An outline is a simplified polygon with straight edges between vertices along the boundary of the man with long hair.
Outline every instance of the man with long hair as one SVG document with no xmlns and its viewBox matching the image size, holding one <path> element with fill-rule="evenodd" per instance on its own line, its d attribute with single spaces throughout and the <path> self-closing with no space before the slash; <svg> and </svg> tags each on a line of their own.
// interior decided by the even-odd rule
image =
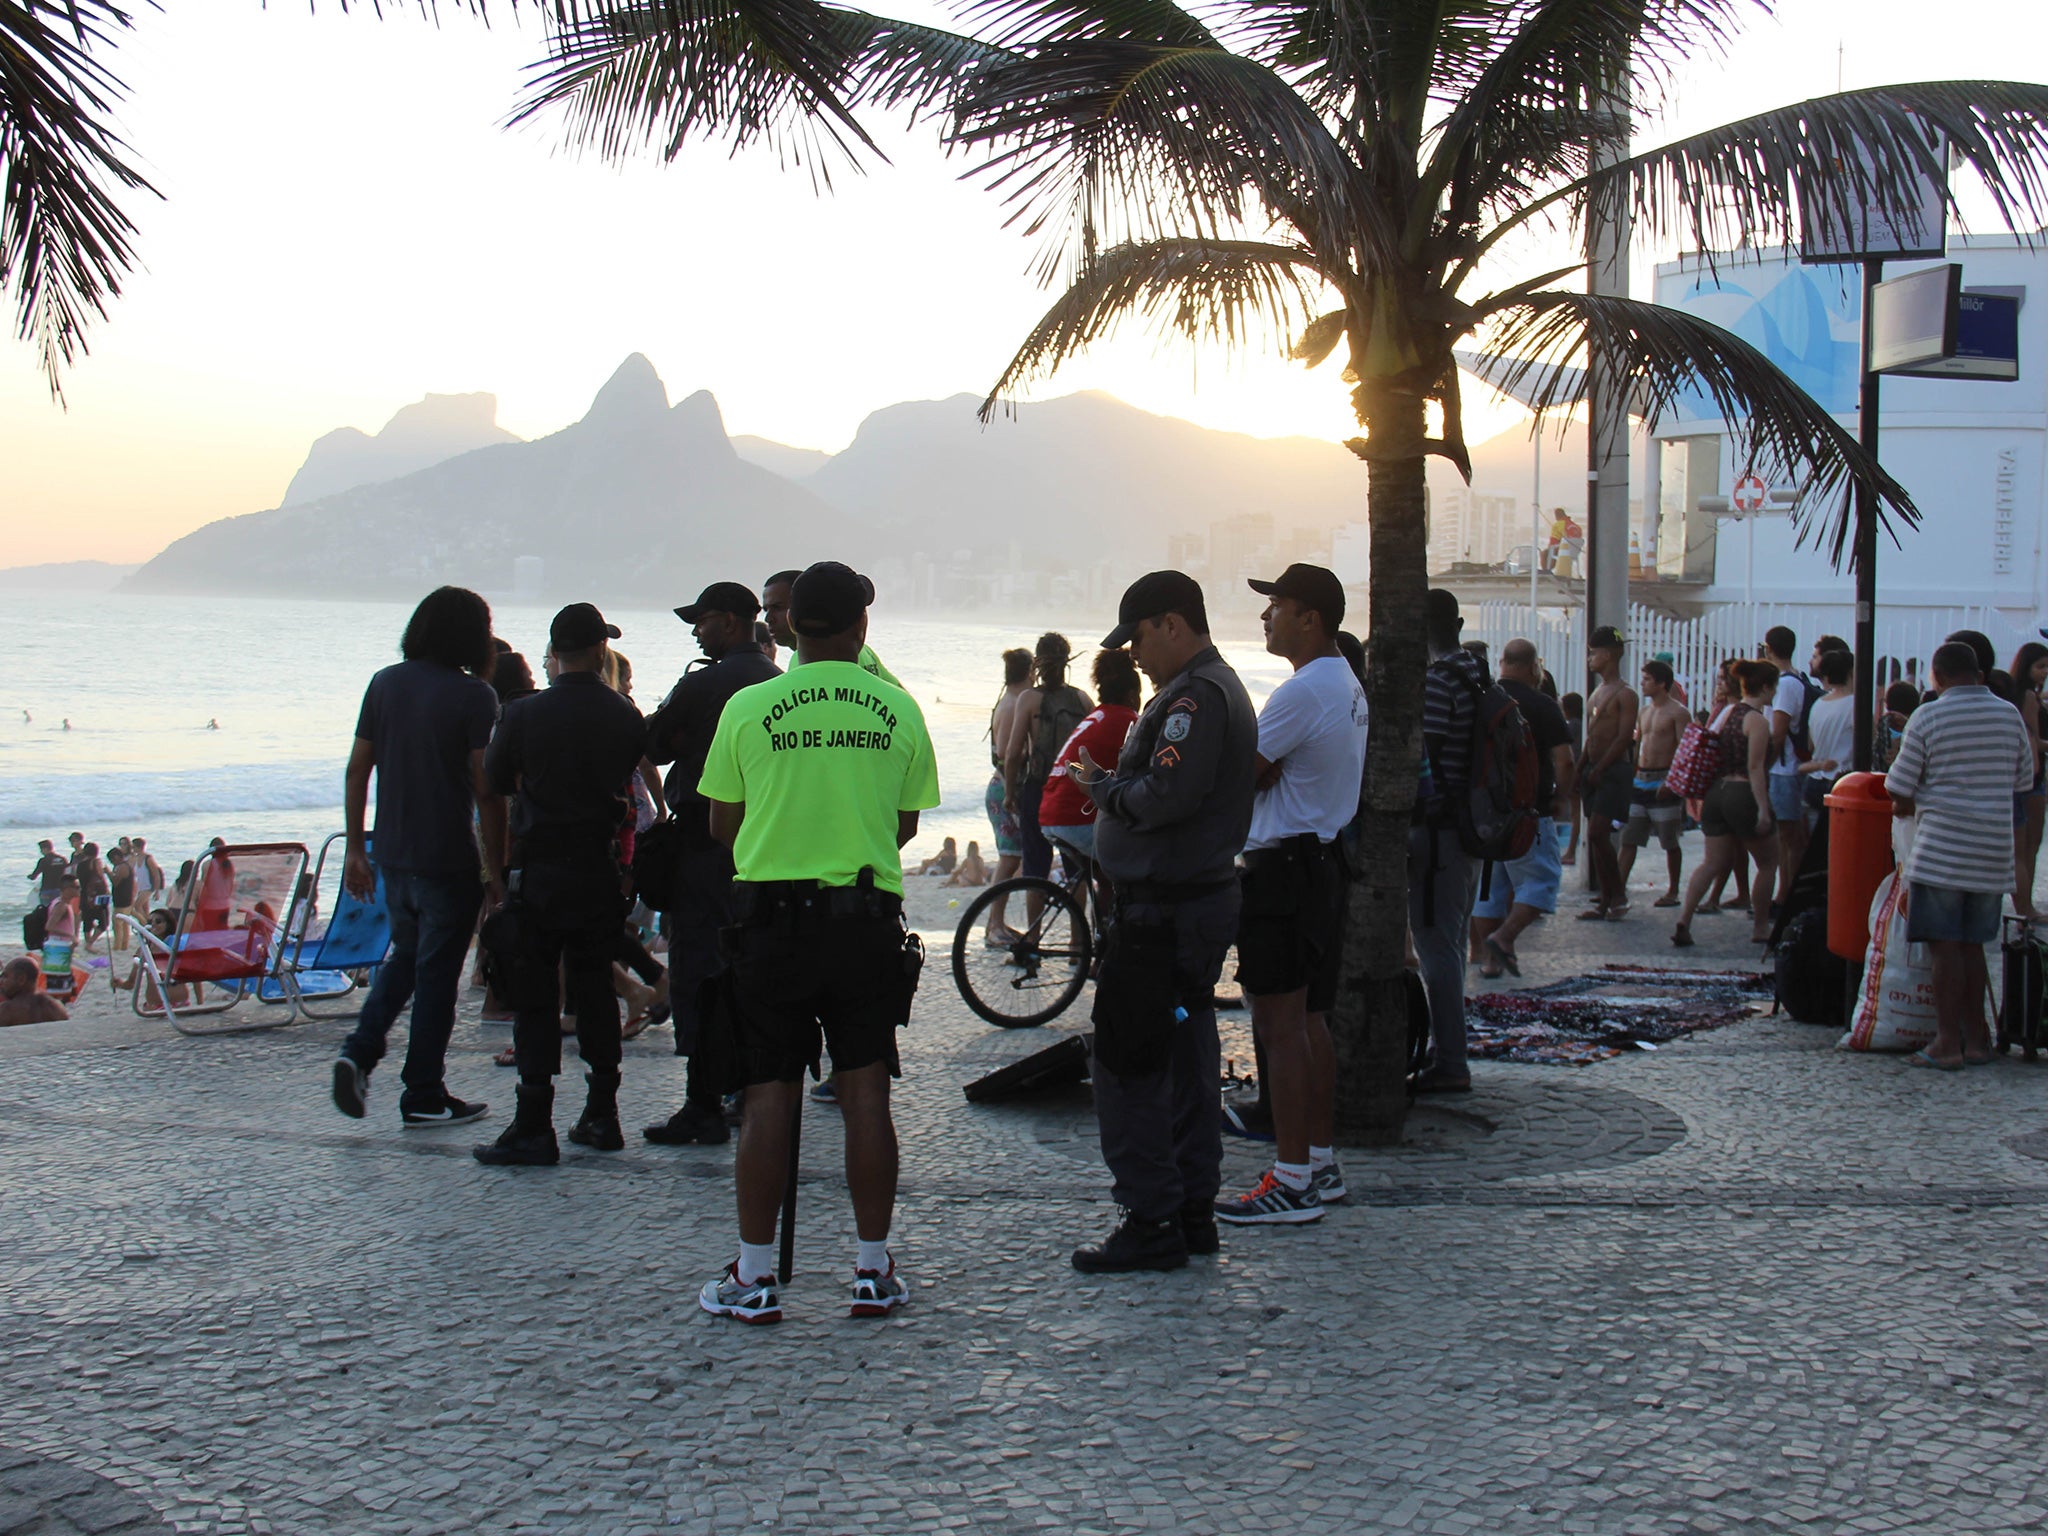
<svg viewBox="0 0 2048 1536">
<path fill-rule="evenodd" d="M 443 586 L 422 599 L 403 632 L 400 662 L 375 673 L 365 693 L 345 777 L 346 887 L 360 899 L 372 896 L 381 871 L 393 947 L 334 1066 L 332 1093 L 337 1109 L 356 1119 L 366 1115 L 369 1077 L 384 1055 L 389 1030 L 410 999 L 413 1011 L 399 1107 L 402 1125 L 409 1128 L 474 1121 L 487 1107 L 449 1094 L 443 1070 L 464 959 L 482 902 L 502 901 L 501 863 L 505 841 L 505 801 L 487 782 L 482 761 L 499 709 L 489 681 L 496 657 L 487 602 L 467 589 Z M 372 771 L 378 787 L 374 835 L 365 832 Z"/>
</svg>

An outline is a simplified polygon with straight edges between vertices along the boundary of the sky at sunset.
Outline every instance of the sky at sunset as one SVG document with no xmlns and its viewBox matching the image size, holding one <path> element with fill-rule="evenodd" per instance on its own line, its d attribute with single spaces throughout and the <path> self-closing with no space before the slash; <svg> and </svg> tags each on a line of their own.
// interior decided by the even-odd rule
<svg viewBox="0 0 2048 1536">
<path fill-rule="evenodd" d="M 827 196 L 766 153 L 697 146 L 675 165 L 610 166 L 561 153 L 552 126 L 502 129 L 523 66 L 543 50 L 537 23 L 481 25 L 451 11 L 438 29 L 403 11 L 386 18 L 253 0 L 213 0 L 140 13 L 117 61 L 132 90 L 120 123 L 166 202 L 132 198 L 143 265 L 67 380 L 68 411 L 51 403 L 29 348 L 0 342 L 0 566 L 69 559 L 141 560 L 202 521 L 275 505 L 314 437 L 343 424 L 371 431 L 426 392 L 495 391 L 503 426 L 530 438 L 570 423 L 627 353 L 645 352 L 677 398 L 701 387 L 718 395 L 730 430 L 833 451 L 871 410 L 898 401 L 985 390 L 1049 300 L 1031 272 L 1038 247 L 1003 224 L 999 202 L 938 152 L 931 133 L 874 120 L 894 163 L 837 175 Z M 1680 80 L 1669 120 L 1683 131 L 1836 88 L 1838 60 L 1846 85 L 2048 69 L 2048 8 L 2038 0 L 1959 0 L 1937 9 L 1896 0 L 1788 0 L 1734 50 Z M 1313 374 L 1279 360 L 1279 338 L 1261 337 L 1244 357 L 1157 345 L 1134 326 L 1035 392 L 1103 388 L 1147 409 L 1260 435 L 1347 436 L 1353 429 L 1334 366 Z M 1672 243 L 1639 239 L 1637 292 Z M 1514 423 L 1520 412 L 1479 405 L 1473 436 Z M 1553 254 L 1530 243 L 1509 257 L 1509 277 Z"/>
</svg>

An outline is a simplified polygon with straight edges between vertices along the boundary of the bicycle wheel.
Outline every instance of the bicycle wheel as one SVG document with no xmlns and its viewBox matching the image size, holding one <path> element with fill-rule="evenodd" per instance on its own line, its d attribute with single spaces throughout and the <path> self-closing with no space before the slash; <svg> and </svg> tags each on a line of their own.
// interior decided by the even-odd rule
<svg viewBox="0 0 2048 1536">
<path fill-rule="evenodd" d="M 1026 877 L 1002 882 L 984 891 L 967 909 L 956 931 L 952 955 L 953 976 L 964 1000 L 978 1016 L 1003 1028 L 1040 1026 L 1063 1012 L 1086 987 L 1093 955 L 1093 940 L 1081 902 L 1064 887 L 1049 879 Z M 985 935 L 986 921 L 999 904 L 1008 902 L 1005 918 L 1014 931 L 1008 941 L 991 946 Z M 1026 926 L 1026 896 L 1041 896 L 1044 904 L 1036 921 Z"/>
</svg>

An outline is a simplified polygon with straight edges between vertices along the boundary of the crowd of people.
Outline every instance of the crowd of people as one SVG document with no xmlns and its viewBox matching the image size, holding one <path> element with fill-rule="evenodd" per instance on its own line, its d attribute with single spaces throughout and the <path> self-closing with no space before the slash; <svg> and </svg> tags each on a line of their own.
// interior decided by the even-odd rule
<svg viewBox="0 0 2048 1536">
<path fill-rule="evenodd" d="M 25 947 L 35 955 L 15 960 L 16 968 L 26 962 L 24 990 L 12 992 L 0 1007 L 0 1025 L 61 1019 L 86 972 L 80 962 L 106 948 L 111 952 L 110 976 L 116 986 L 133 985 L 132 957 L 125 967 L 118 958 L 135 947 L 124 917 L 153 931 L 163 928 L 168 915 L 183 909 L 196 861 L 186 861 L 170 880 L 142 836 L 121 836 L 105 848 L 73 830 L 62 852 L 50 838 L 39 842 L 37 859 L 25 878 L 37 891 L 24 929 Z"/>
<path fill-rule="evenodd" d="M 568 1139 L 599 1152 L 620 1150 L 621 1046 L 637 1019 L 666 1013 L 689 1065 L 683 1105 L 641 1134 L 654 1145 L 720 1145 L 737 1117 L 738 1252 L 700 1291 L 707 1312 L 758 1324 L 782 1317 L 773 1251 L 804 1074 L 842 1111 L 856 1230 L 851 1315 L 884 1316 L 909 1296 L 889 1249 L 898 1156 L 889 1099 L 923 950 L 903 921 L 904 849 L 939 796 L 933 748 L 919 707 L 866 641 L 873 584 L 846 566 L 826 561 L 749 586 L 722 579 L 676 610 L 704 653 L 647 716 L 635 705 L 619 628 L 586 602 L 556 613 L 541 674 L 494 634 L 484 598 L 451 586 L 428 595 L 364 695 L 345 776 L 345 886 L 365 901 L 381 889 L 393 939 L 331 1073 L 336 1108 L 362 1119 L 394 1023 L 411 1006 L 398 1116 L 402 1128 L 471 1123 L 487 1108 L 449 1090 L 445 1059 L 472 942 L 489 1008 L 512 1019 L 517 1107 L 500 1135 L 474 1149 L 492 1167 L 558 1162 L 554 1102 L 567 1014 L 587 1086 Z M 1093 1098 L 1119 1222 L 1071 1257 L 1088 1274 L 1175 1268 L 1220 1247 L 1219 1225 L 1312 1224 L 1347 1193 L 1333 1144 L 1335 1057 L 1330 1031 L 1368 729 L 1363 647 L 1345 629 L 1345 587 L 1329 569 L 1300 563 L 1251 585 L 1269 650 L 1291 669 L 1259 710 L 1212 641 L 1207 595 L 1184 572 L 1153 571 L 1131 584 L 1080 688 L 1064 635 L 1004 653 L 985 795 L 995 866 L 951 837 L 914 871 L 963 885 L 1066 868 L 1099 884 L 1110 914 L 1092 1005 Z M 1854 756 L 1854 662 L 1840 640 L 1823 636 L 1799 670 L 1791 631 L 1769 629 L 1755 659 L 1729 660 L 1697 708 L 1665 655 L 1628 667 L 1628 638 L 1608 627 L 1589 637 L 1589 695 L 1562 694 L 1529 640 L 1508 641 L 1494 667 L 1447 590 L 1426 594 L 1422 769 L 1408 845 L 1411 954 L 1428 999 L 1432 1041 L 1417 1093 L 1466 1093 L 1465 969 L 1518 976 L 1529 929 L 1558 909 L 1584 817 L 1589 922 L 1627 921 L 1632 863 L 1655 840 L 1680 947 L 1700 916 L 1743 905 L 1765 941 L 1780 873 L 1796 871 L 1824 794 Z M 2045 645 L 2028 645 L 1998 674 L 1982 636 L 1962 633 L 1935 652 L 1929 688 L 1895 681 L 1873 726 L 1898 813 L 1918 828 L 1906 861 L 1914 939 L 1934 945 L 1943 1029 L 1919 1063 L 1950 1071 L 1986 1058 L 1982 958 L 2006 893 L 2027 913 L 2041 829 Z M 114 911 L 185 910 L 190 864 L 170 883 L 139 837 L 106 857 L 75 833 L 69 858 L 45 843 L 35 871 L 51 947 L 99 942 Z M 1223 1190 L 1215 986 L 1232 945 L 1252 1018 L 1274 1158 L 1249 1190 Z M 1487 735 L 1508 719 L 1529 743 L 1533 797 L 1507 829 L 1477 825 L 1475 789 L 1501 769 Z M 992 909 L 981 941 L 1002 949 L 1037 912 Z M 1684 879 L 1682 831 L 1705 833 L 1702 862 Z M 0 1010 L 22 1003 L 12 966 L 0 973 Z"/>
</svg>

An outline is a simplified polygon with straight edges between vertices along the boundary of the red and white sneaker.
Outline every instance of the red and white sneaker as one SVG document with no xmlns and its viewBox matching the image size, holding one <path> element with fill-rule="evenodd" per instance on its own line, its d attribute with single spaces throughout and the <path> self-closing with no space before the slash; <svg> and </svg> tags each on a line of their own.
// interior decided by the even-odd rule
<svg viewBox="0 0 2048 1536">
<path fill-rule="evenodd" d="M 907 1285 L 900 1277 L 892 1257 L 887 1273 L 857 1269 L 848 1313 L 851 1318 L 868 1318 L 884 1316 L 908 1301 Z"/>
<path fill-rule="evenodd" d="M 700 1294 L 700 1305 L 706 1312 L 754 1324 L 773 1324 L 782 1320 L 778 1284 L 775 1276 L 753 1281 L 743 1281 L 739 1278 L 736 1261 L 702 1287 Z"/>
</svg>

